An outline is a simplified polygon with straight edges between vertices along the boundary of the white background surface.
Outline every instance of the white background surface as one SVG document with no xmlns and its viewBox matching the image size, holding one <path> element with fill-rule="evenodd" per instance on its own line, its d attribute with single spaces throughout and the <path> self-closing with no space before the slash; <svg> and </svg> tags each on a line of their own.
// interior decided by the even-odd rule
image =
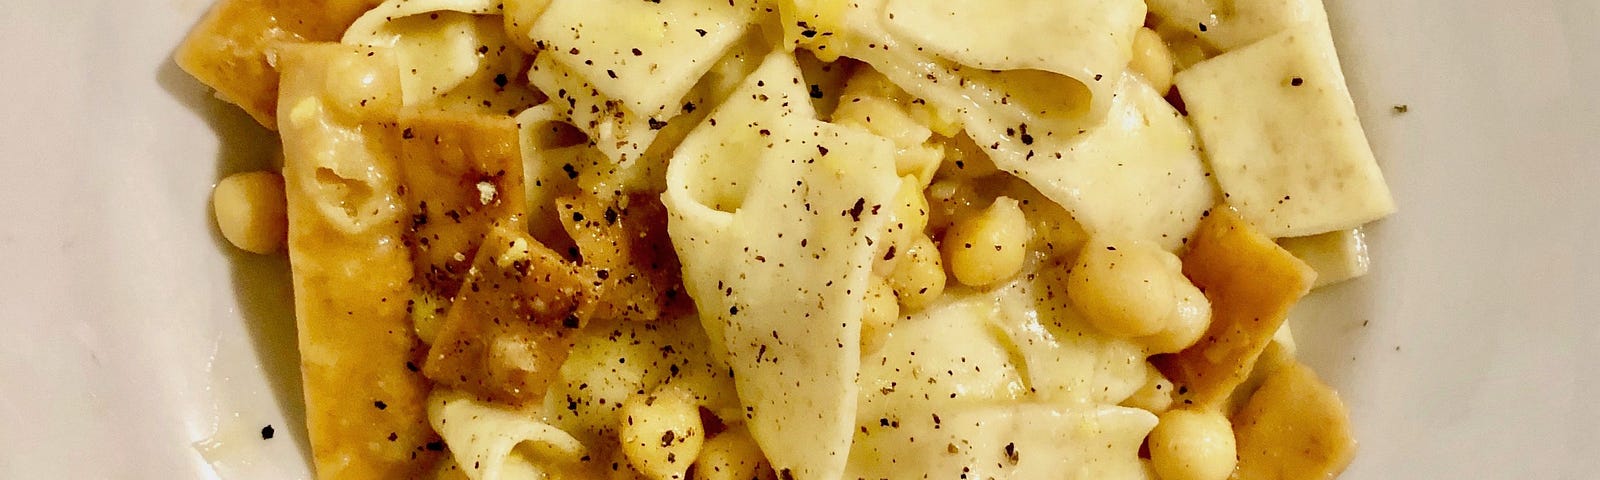
<svg viewBox="0 0 1600 480">
<path fill-rule="evenodd" d="M 0 395 L 0 478 L 205 478 L 213 473 L 195 443 L 220 433 L 211 451 L 249 479 L 305 476 L 286 264 L 279 258 L 236 256 L 211 232 L 208 189 L 223 174 L 267 167 L 274 151 L 241 139 L 264 135 L 245 115 L 217 102 L 169 62 L 172 49 L 206 7 L 205 0 L 89 1 L 70 7 L 47 0 L 13 0 L 0 10 L 0 163 Z M 1600 360 L 1600 212 L 1600 0 L 1327 0 L 1356 102 L 1402 210 L 1374 230 L 1374 275 L 1328 292 L 1295 312 L 1303 356 L 1345 394 L 1363 444 L 1349 479 L 1584 479 L 1600 470 Z M 258 430 L 271 422 L 279 436 L 263 443 Z"/>
</svg>

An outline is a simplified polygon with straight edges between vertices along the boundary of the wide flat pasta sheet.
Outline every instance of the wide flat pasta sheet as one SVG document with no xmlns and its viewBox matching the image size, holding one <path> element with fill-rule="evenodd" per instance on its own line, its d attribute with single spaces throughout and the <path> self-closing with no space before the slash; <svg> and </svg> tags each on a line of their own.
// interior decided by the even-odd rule
<svg viewBox="0 0 1600 480">
<path fill-rule="evenodd" d="M 1193 133 L 1174 108 L 1134 75 L 1124 73 L 1131 44 L 1122 43 L 1142 24 L 1143 5 L 1125 5 L 1121 2 L 1055 2 L 1035 10 L 981 7 L 964 2 L 915 4 L 870 0 L 850 3 L 840 24 L 816 33 L 822 50 L 863 60 L 907 92 L 962 119 L 963 128 L 1000 169 L 1024 179 L 1051 200 L 1064 206 L 1090 233 L 1157 242 L 1171 250 L 1179 247 L 1214 200 L 1214 191 Z M 1060 51 L 1059 45 L 1041 46 L 1036 38 L 1021 35 L 987 36 L 960 30 L 949 33 L 939 27 L 950 22 L 1011 24 L 1036 22 L 1033 16 L 1070 24 L 1079 15 L 1100 14 L 1123 20 L 1106 29 L 1072 34 L 1101 40 L 1075 42 L 1069 52 L 1034 58 L 1007 57 L 1002 51 Z M 801 17 L 826 18 L 823 6 L 802 2 L 784 2 Z M 934 54 L 924 43 L 948 41 L 946 56 Z M 912 19 L 888 18 L 891 7 L 914 12 Z M 982 51 L 959 51 L 956 46 L 998 42 Z"/>
<path fill-rule="evenodd" d="M 669 233 L 684 265 L 684 283 L 701 312 L 701 321 L 713 341 L 721 344 L 732 368 L 750 432 L 780 474 L 803 479 L 837 479 L 843 471 L 853 428 L 860 353 L 860 321 L 875 242 L 883 241 L 888 205 L 899 183 L 893 169 L 893 146 L 887 139 L 815 120 L 794 58 L 786 52 L 773 55 L 678 148 L 667 173 L 668 187 L 664 199 L 669 211 Z"/>
<path fill-rule="evenodd" d="M 904 318 L 894 326 L 883 349 L 863 359 L 861 400 L 847 478 L 982 478 L 1060 478 L 1143 479 L 1137 450 L 1157 419 L 1147 411 L 1115 406 L 1142 383 L 1145 368 L 1142 351 L 1125 342 L 1104 344 L 1093 331 L 1070 331 L 1076 321 L 1051 308 L 1036 283 L 1024 280 L 989 291 L 950 294 L 938 304 Z"/>
</svg>

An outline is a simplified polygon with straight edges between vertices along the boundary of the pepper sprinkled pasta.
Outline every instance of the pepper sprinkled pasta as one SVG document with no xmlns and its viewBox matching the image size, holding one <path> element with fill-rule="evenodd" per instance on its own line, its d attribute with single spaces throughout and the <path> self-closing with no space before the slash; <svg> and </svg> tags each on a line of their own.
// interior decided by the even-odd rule
<svg viewBox="0 0 1600 480">
<path fill-rule="evenodd" d="M 1396 208 L 1358 122 L 1320 0 L 1181 1 L 1173 0 L 395 0 L 311 6 L 258 0 L 222 0 L 180 47 L 179 65 L 282 136 L 283 171 L 245 173 L 220 182 L 214 194 L 219 228 L 239 248 L 268 255 L 285 245 L 292 264 L 312 461 L 320 478 L 621 479 L 1073 478 L 1196 480 L 1322 478 L 1339 473 L 1355 453 L 1346 412 L 1336 393 L 1296 359 L 1286 313 L 1308 291 L 1367 273 L 1365 226 Z"/>
</svg>

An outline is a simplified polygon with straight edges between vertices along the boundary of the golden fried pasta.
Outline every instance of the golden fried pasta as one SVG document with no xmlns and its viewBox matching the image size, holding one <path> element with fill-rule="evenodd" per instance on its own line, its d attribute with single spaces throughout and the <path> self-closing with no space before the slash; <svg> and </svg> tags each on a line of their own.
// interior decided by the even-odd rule
<svg viewBox="0 0 1600 480">
<path fill-rule="evenodd" d="M 591 291 L 595 282 L 590 276 L 520 230 L 500 226 L 488 234 L 473 263 L 465 284 L 454 300 L 441 331 L 429 351 L 424 373 L 440 385 L 455 388 L 505 403 L 520 404 L 539 399 L 572 348 L 571 338 L 593 311 Z"/>
<path fill-rule="evenodd" d="M 1225 205 L 1212 210 L 1202 223 L 1182 258 L 1184 274 L 1203 291 L 1212 305 L 1212 324 L 1197 343 L 1177 353 L 1153 357 L 1152 361 L 1178 388 L 1177 401 L 1190 408 L 1205 409 L 1221 406 L 1235 388 L 1247 379 L 1255 362 L 1284 321 L 1290 308 L 1310 290 L 1315 274 L 1309 267 L 1256 230 Z"/>
<path fill-rule="evenodd" d="M 639 321 L 651 321 L 660 318 L 667 308 L 677 305 L 686 306 L 682 294 L 681 267 L 667 235 L 667 218 L 665 209 L 659 201 L 646 195 L 626 195 L 608 199 L 586 192 L 557 198 L 557 209 L 564 228 L 574 241 L 584 267 L 599 279 L 600 294 L 597 315 L 609 318 L 623 318 Z"/>
<path fill-rule="evenodd" d="M 1354 457 L 1356 445 L 1351 428 L 1348 411 L 1334 390 L 1322 382 L 1310 368 L 1298 361 L 1274 370 L 1233 419 L 1239 458 L 1237 468 L 1232 478 L 1236 480 L 1317 480 L 1331 478 L 1344 470 Z"/>
<path fill-rule="evenodd" d="M 284 143 L 289 255 L 292 269 L 307 418 L 312 454 L 319 479 L 415 478 L 431 466 L 444 447 L 427 423 L 425 406 L 429 385 L 417 366 L 423 354 L 406 312 L 413 266 L 401 240 L 405 211 L 400 207 L 398 175 L 399 133 L 393 120 L 400 96 L 395 59 L 391 51 L 332 44 L 302 44 L 283 49 L 278 63 L 283 75 L 279 120 Z M 341 100 L 350 95 L 367 99 L 361 112 Z"/>
<path fill-rule="evenodd" d="M 279 75 L 272 61 L 280 44 L 337 41 L 349 24 L 362 14 L 379 4 L 380 0 L 223 0 L 214 5 L 210 11 L 189 33 L 174 56 L 178 65 L 205 85 L 215 90 L 218 97 L 243 108 L 262 125 L 270 129 L 277 129 L 276 110 L 279 93 Z"/>
<path fill-rule="evenodd" d="M 523 167 L 518 144 L 519 133 L 514 119 L 503 115 L 407 109 L 400 114 L 403 195 L 410 212 L 409 229 L 404 236 L 416 263 L 416 284 L 425 293 L 447 299 L 455 297 L 483 238 L 495 227 L 517 228 L 526 213 Z"/>
</svg>

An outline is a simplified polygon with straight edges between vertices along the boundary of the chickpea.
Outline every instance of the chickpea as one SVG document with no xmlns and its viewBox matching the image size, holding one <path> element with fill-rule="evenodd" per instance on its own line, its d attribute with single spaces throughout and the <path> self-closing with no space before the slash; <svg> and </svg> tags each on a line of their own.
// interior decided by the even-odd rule
<svg viewBox="0 0 1600 480">
<path fill-rule="evenodd" d="M 866 307 L 863 316 L 861 332 L 861 342 L 863 354 L 876 350 L 886 340 L 888 332 L 898 320 L 899 314 L 899 305 L 893 289 L 881 278 L 875 277 L 871 279 L 865 294 Z"/>
<path fill-rule="evenodd" d="M 1159 422 L 1147 438 L 1152 464 L 1162 480 L 1227 480 L 1234 470 L 1237 462 L 1237 448 L 1232 426 L 1221 413 L 1208 411 L 1204 412 L 1189 410 L 1172 410 L 1160 415 Z"/>
<path fill-rule="evenodd" d="M 912 309 L 919 309 L 930 304 L 941 295 L 946 286 L 947 279 L 937 247 L 927 235 L 917 235 L 897 256 L 903 257 L 897 262 L 893 271 L 886 279 L 903 306 Z"/>
<path fill-rule="evenodd" d="M 1028 223 L 1016 200 L 1006 197 L 1000 197 L 978 215 L 957 220 L 946 233 L 943 242 L 943 251 L 956 279 L 966 285 L 978 287 L 990 285 L 1013 276 L 1020 270 L 1026 258 L 1030 232 Z"/>
<path fill-rule="evenodd" d="M 903 176 L 898 190 L 894 198 L 892 223 L 890 227 L 896 244 L 906 244 L 912 239 L 925 233 L 929 220 L 929 206 L 921 185 L 914 176 Z"/>
<path fill-rule="evenodd" d="M 1181 275 L 1181 264 L 1170 267 L 1178 272 L 1172 279 L 1177 300 L 1176 308 L 1164 330 L 1141 340 L 1152 353 L 1171 353 L 1180 351 L 1196 343 L 1209 328 L 1211 319 L 1211 305 L 1205 295 L 1185 277 Z"/>
<path fill-rule="evenodd" d="M 1178 302 L 1174 294 L 1173 275 L 1182 276 L 1169 262 L 1177 262 L 1176 257 L 1152 244 L 1132 241 L 1112 241 L 1096 238 L 1087 244 L 1069 275 L 1068 297 L 1076 308 L 1099 330 L 1118 337 L 1139 337 L 1158 333 L 1166 328 Z"/>
<path fill-rule="evenodd" d="M 770 467 L 756 442 L 742 426 L 734 426 L 706 441 L 695 464 L 694 480 L 748 480 L 771 477 Z"/>
<path fill-rule="evenodd" d="M 277 251 L 283 247 L 287 238 L 287 207 L 284 181 L 280 174 L 270 172 L 248 172 L 228 176 L 215 186 L 212 199 L 215 218 L 220 231 L 227 240 L 238 248 L 254 253 L 265 254 Z"/>
<path fill-rule="evenodd" d="M 650 394 L 636 394 L 624 402 L 619 412 L 621 420 L 620 433 L 621 449 L 631 465 L 639 472 L 653 480 L 678 480 L 686 478 L 686 472 L 702 450 L 704 439 L 704 429 L 700 419 L 698 405 L 690 393 L 668 385 Z"/>
</svg>

